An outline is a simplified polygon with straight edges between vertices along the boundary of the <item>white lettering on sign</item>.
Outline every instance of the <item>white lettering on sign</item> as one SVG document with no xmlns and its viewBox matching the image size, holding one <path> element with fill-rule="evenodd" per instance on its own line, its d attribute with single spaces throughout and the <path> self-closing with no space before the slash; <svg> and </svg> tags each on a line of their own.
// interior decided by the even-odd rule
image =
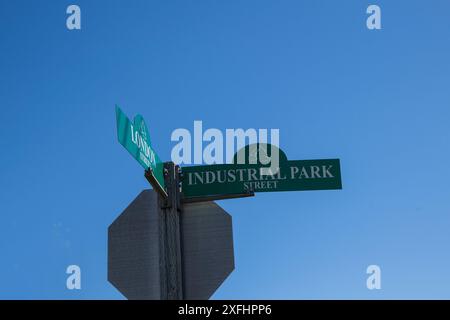
<svg viewBox="0 0 450 320">
<path fill-rule="evenodd" d="M 221 184 L 239 182 L 244 183 L 244 187 L 252 190 L 277 188 L 277 182 L 288 179 L 292 180 L 311 179 L 323 179 L 334 178 L 334 176 L 331 172 L 333 165 L 326 165 L 318 166 L 313 165 L 309 166 L 304 166 L 300 167 L 294 166 L 289 167 L 289 175 L 282 174 L 280 170 L 275 174 L 263 175 L 255 168 L 250 168 L 232 169 L 211 171 L 193 172 L 187 172 L 187 178 L 188 185 L 199 185 L 217 183 Z"/>
<path fill-rule="evenodd" d="M 307 178 L 305 179 L 314 178 L 334 178 L 333 174 L 330 171 L 333 166 L 331 165 L 325 166 L 327 165 L 324 165 L 320 167 L 318 166 L 311 166 L 309 170 L 305 167 L 297 168 L 299 167 L 291 167 L 291 179 L 298 179 Z"/>
<path fill-rule="evenodd" d="M 149 167 L 151 167 L 151 165 L 155 166 L 155 154 L 146 141 L 139 132 L 134 130 L 134 126 L 132 124 L 130 125 L 131 129 L 131 133 L 132 141 L 140 150 L 141 151 L 140 155 L 140 159 Z"/>
</svg>

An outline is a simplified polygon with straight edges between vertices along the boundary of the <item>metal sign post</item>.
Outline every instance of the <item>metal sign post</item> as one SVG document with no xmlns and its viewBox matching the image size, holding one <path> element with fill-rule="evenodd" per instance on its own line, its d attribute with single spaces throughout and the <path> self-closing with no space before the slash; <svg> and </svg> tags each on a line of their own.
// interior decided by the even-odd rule
<svg viewBox="0 0 450 320">
<path fill-rule="evenodd" d="M 169 300 L 179 299 L 183 299 L 182 276 L 182 262 L 180 224 L 181 204 L 180 198 L 179 167 L 175 166 L 173 162 L 166 162 L 164 165 L 164 180 L 168 197 L 166 198 L 159 196 L 158 203 L 161 209 L 159 222 L 160 238 L 160 253 L 162 260 L 162 266 L 160 275 L 161 281 L 161 298 Z"/>
</svg>

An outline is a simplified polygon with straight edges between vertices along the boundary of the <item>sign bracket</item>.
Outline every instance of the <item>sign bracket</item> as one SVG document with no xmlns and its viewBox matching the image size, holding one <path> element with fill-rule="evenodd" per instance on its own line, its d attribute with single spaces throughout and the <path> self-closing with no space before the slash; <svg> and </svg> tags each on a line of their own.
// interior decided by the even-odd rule
<svg viewBox="0 0 450 320">
<path fill-rule="evenodd" d="M 152 168 L 148 168 L 145 172 L 144 175 L 147 180 L 155 190 L 156 191 L 165 199 L 169 198 L 168 197 L 167 190 L 162 187 L 154 176 Z"/>
<path fill-rule="evenodd" d="M 248 192 L 232 194 L 223 194 L 219 195 L 203 196 L 199 196 L 182 198 L 182 202 L 185 203 L 190 203 L 203 202 L 221 200 L 240 198 L 252 197 L 255 196 L 254 192 Z"/>
</svg>

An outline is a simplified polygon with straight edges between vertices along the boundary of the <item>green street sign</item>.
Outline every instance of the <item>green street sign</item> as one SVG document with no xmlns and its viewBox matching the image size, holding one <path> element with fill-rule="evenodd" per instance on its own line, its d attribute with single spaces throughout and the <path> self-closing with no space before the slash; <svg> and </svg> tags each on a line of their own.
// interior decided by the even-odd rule
<svg viewBox="0 0 450 320">
<path fill-rule="evenodd" d="M 182 191 L 184 198 L 207 197 L 215 197 L 226 194 L 242 194 L 256 192 L 294 191 L 315 190 L 323 190 L 342 189 L 340 165 L 339 159 L 302 160 L 288 161 L 284 153 L 279 148 L 279 167 L 274 170 L 269 170 L 269 173 L 263 174 L 261 168 L 268 168 L 268 165 L 262 165 L 259 160 L 254 163 L 251 162 L 252 156 L 251 146 L 247 146 L 244 151 L 248 154 L 244 163 L 240 164 L 237 160 L 237 155 L 235 155 L 234 164 L 224 164 L 182 167 Z"/>
<path fill-rule="evenodd" d="M 164 189 L 164 183 L 163 164 L 158 156 L 151 146 L 151 142 L 149 133 L 143 117 L 137 114 L 131 122 L 120 108 L 116 104 L 116 116 L 118 140 L 125 148 L 138 162 L 146 171 L 150 177 L 150 181 L 156 190 L 166 196 L 167 195 Z"/>
</svg>

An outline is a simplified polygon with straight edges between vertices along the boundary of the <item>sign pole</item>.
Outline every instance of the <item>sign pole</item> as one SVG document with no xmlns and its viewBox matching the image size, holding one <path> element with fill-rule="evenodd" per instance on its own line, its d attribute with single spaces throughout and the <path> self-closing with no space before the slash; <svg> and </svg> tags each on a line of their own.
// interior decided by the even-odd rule
<svg viewBox="0 0 450 320">
<path fill-rule="evenodd" d="M 159 194 L 158 201 L 160 209 L 159 229 L 160 231 L 160 255 L 161 259 L 160 272 L 161 298 L 169 300 L 183 300 L 182 249 L 181 251 L 180 215 L 182 211 L 181 204 L 180 180 L 179 175 L 179 167 L 172 162 L 166 162 L 164 165 L 164 182 L 167 189 L 167 199 Z"/>
</svg>

